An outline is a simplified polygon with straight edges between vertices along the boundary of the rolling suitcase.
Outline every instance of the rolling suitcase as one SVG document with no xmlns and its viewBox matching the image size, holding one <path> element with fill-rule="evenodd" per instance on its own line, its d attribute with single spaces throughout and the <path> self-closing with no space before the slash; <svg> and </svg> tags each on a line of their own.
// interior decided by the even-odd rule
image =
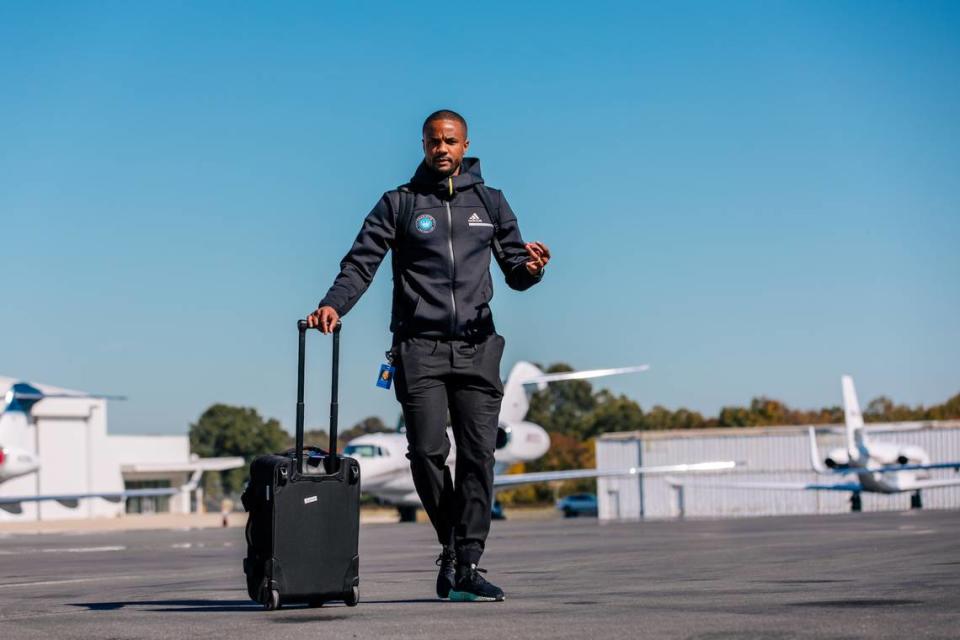
<svg viewBox="0 0 960 640">
<path fill-rule="evenodd" d="M 298 324 L 299 339 L 296 447 L 284 453 L 260 456 L 251 463 L 249 483 L 241 499 L 249 514 L 246 531 L 248 550 L 243 564 L 249 596 L 270 611 L 289 603 L 305 603 L 315 607 L 332 600 L 343 600 L 349 607 L 359 603 L 359 560 L 358 556 L 360 469 L 356 460 L 337 455 L 338 372 L 340 323 L 334 330 L 332 368 L 329 452 L 304 444 L 304 371 L 307 324 L 303 319 Z M 305 461 L 304 450 L 310 454 Z"/>
</svg>

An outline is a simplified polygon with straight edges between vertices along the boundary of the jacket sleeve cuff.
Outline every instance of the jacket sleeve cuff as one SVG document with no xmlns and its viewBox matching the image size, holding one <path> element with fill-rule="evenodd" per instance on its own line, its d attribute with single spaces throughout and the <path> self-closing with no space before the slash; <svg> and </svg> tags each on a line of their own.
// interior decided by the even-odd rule
<svg viewBox="0 0 960 640">
<path fill-rule="evenodd" d="M 345 315 L 340 306 L 331 302 L 326 299 L 322 299 L 318 304 L 318 309 L 325 306 L 329 306 L 335 310 L 339 317 Z"/>
<path fill-rule="evenodd" d="M 538 274 L 532 274 L 526 268 L 525 264 L 521 264 L 516 265 L 511 273 L 511 277 L 507 279 L 509 285 L 515 290 L 522 291 L 527 289 L 539 283 L 543 276 L 543 270 Z"/>
</svg>

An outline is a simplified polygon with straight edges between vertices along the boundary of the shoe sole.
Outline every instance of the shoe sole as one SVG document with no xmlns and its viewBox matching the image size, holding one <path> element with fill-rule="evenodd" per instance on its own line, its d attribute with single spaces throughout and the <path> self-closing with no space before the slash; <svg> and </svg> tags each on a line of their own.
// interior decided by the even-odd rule
<svg viewBox="0 0 960 640">
<path fill-rule="evenodd" d="M 462 592 L 451 590 L 449 594 L 449 600 L 459 602 L 497 602 L 506 600 L 504 596 L 496 597 L 481 596 L 467 592 Z"/>
</svg>

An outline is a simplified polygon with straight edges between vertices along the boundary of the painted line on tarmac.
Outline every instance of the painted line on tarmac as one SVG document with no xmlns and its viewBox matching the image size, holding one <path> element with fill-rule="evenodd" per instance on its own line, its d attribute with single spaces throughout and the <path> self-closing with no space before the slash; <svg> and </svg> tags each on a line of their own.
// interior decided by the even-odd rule
<svg viewBox="0 0 960 640">
<path fill-rule="evenodd" d="M 92 578 L 82 578 L 25 582 L 0 584 L 0 589 L 27 587 L 42 586 L 96 582 L 112 580 L 133 579 L 147 577 L 142 574 L 137 575 L 121 576 L 104 576 Z"/>
<path fill-rule="evenodd" d="M 106 546 L 43 548 L 32 547 L 22 548 L 15 551 L 0 549 L 0 556 L 7 555 L 20 555 L 40 553 L 89 553 L 130 551 L 135 552 L 140 551 L 157 550 L 153 547 L 131 547 L 123 545 L 110 545 Z M 235 545 L 231 542 L 226 542 L 214 544 L 186 542 L 170 544 L 169 548 L 176 549 L 230 548 Z"/>
<path fill-rule="evenodd" d="M 145 580 L 150 581 L 146 586 L 156 587 L 156 580 L 165 580 L 175 576 L 181 576 L 185 579 L 201 577 L 203 578 L 228 576 L 237 573 L 233 571 L 221 570 L 223 571 L 201 571 L 190 573 L 186 573 L 178 571 L 169 571 L 161 573 L 148 573 L 109 575 L 95 577 L 37 581 L 8 583 L 0 584 L 0 590 L 15 588 L 47 586 L 125 580 Z"/>
<path fill-rule="evenodd" d="M 128 548 L 125 546 L 101 546 L 97 547 L 84 547 L 58 548 L 42 549 L 41 552 L 46 553 L 79 553 L 102 552 L 109 552 L 122 551 Z"/>
<path fill-rule="evenodd" d="M 20 555 L 40 553 L 82 553 L 113 552 L 124 551 L 129 548 L 125 546 L 98 546 L 96 547 L 79 547 L 57 548 L 25 548 L 14 551 L 6 550 L 0 550 L 0 555 Z"/>
</svg>

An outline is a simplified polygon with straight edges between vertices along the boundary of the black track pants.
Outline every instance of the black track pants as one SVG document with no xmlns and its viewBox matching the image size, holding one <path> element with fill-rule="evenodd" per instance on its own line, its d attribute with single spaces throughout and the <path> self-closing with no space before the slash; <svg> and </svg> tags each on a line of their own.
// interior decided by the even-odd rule
<svg viewBox="0 0 960 640">
<path fill-rule="evenodd" d="M 442 544 L 455 543 L 459 562 L 476 563 L 480 558 L 490 526 L 495 444 L 503 389 L 499 374 L 505 339 L 495 334 L 480 342 L 441 341 L 424 338 L 409 338 L 397 344 L 396 396 L 402 405 L 408 442 L 408 455 L 416 490 Z M 451 446 L 446 430 L 448 409 L 456 446 L 455 477 L 451 478 L 450 470 L 446 463 Z"/>
</svg>

